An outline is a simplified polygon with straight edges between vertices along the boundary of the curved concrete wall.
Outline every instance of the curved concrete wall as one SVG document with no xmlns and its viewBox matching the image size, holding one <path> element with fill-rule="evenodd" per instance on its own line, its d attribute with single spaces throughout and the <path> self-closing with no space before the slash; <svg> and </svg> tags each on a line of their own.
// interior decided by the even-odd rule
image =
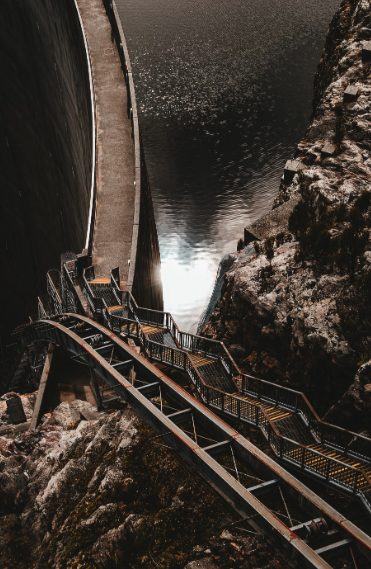
<svg viewBox="0 0 371 569">
<path fill-rule="evenodd" d="M 0 211 L 1 322 L 0 338 L 18 323 L 23 321 L 35 306 L 35 298 L 44 288 L 45 272 L 53 266 L 58 266 L 60 253 L 67 250 L 81 251 L 85 244 L 89 213 L 92 172 L 92 119 L 87 59 L 83 36 L 74 1 L 57 2 L 52 0 L 2 0 L 0 5 L 0 129 L 1 198 Z"/>
<path fill-rule="evenodd" d="M 141 141 L 135 90 L 129 53 L 125 36 L 119 14 L 114 0 L 103 0 L 112 28 L 112 36 L 117 46 L 126 83 L 128 96 L 128 115 L 131 119 L 135 158 L 135 201 L 129 274 L 127 286 L 139 305 L 159 310 L 163 310 L 163 293 L 160 272 L 160 253 L 151 193 Z"/>
</svg>

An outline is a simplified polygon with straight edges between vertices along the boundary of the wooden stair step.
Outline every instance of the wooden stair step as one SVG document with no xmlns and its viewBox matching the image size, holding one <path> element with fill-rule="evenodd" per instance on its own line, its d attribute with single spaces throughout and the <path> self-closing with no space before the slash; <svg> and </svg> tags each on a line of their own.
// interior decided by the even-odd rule
<svg viewBox="0 0 371 569">
<path fill-rule="evenodd" d="M 110 278 L 101 277 L 97 277 L 87 282 L 91 285 L 110 284 L 111 284 L 111 282 Z"/>
<path fill-rule="evenodd" d="M 107 307 L 107 310 L 110 314 L 117 310 L 122 310 L 124 307 L 121 305 L 113 305 L 115 306 L 111 306 Z"/>
</svg>

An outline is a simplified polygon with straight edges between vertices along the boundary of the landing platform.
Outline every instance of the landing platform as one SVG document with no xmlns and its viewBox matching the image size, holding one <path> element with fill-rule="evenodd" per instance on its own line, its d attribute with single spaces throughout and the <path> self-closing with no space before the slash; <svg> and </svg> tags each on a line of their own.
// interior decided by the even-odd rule
<svg viewBox="0 0 371 569">
<path fill-rule="evenodd" d="M 77 0 L 90 52 L 95 98 L 97 142 L 96 149 L 96 213 L 92 253 L 93 261 L 97 275 L 109 275 L 112 268 L 119 266 L 123 283 L 127 281 L 131 248 L 134 213 L 134 197 L 135 193 L 134 180 L 135 172 L 134 149 L 131 132 L 131 125 L 127 115 L 127 92 L 116 47 L 111 41 L 111 27 L 104 8 L 102 0 Z"/>
</svg>

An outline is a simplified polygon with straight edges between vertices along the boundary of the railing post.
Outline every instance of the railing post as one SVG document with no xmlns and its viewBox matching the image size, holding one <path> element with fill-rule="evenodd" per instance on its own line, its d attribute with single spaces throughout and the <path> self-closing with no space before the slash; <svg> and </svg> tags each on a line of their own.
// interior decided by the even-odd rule
<svg viewBox="0 0 371 569">
<path fill-rule="evenodd" d="M 301 465 L 301 469 L 304 470 L 305 470 L 305 463 L 306 455 L 306 451 L 305 447 L 302 447 Z"/>
<path fill-rule="evenodd" d="M 331 463 L 329 459 L 328 459 L 327 463 L 326 472 L 326 481 L 328 481 L 330 476 L 330 467 Z"/>
</svg>

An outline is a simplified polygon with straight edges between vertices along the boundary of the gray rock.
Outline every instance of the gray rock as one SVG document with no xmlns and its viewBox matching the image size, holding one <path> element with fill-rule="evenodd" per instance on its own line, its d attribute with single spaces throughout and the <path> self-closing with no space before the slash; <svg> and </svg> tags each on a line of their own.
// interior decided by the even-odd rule
<svg viewBox="0 0 371 569">
<path fill-rule="evenodd" d="M 209 558 L 203 558 L 205 559 L 201 559 L 189 562 L 184 568 L 185 569 L 218 569 L 217 565 Z"/>
<path fill-rule="evenodd" d="M 81 420 L 81 416 L 79 411 L 73 407 L 71 403 L 67 402 L 63 402 L 52 412 L 52 417 L 55 423 L 59 424 L 62 428 L 67 430 L 71 429 L 75 429 Z"/>
</svg>

